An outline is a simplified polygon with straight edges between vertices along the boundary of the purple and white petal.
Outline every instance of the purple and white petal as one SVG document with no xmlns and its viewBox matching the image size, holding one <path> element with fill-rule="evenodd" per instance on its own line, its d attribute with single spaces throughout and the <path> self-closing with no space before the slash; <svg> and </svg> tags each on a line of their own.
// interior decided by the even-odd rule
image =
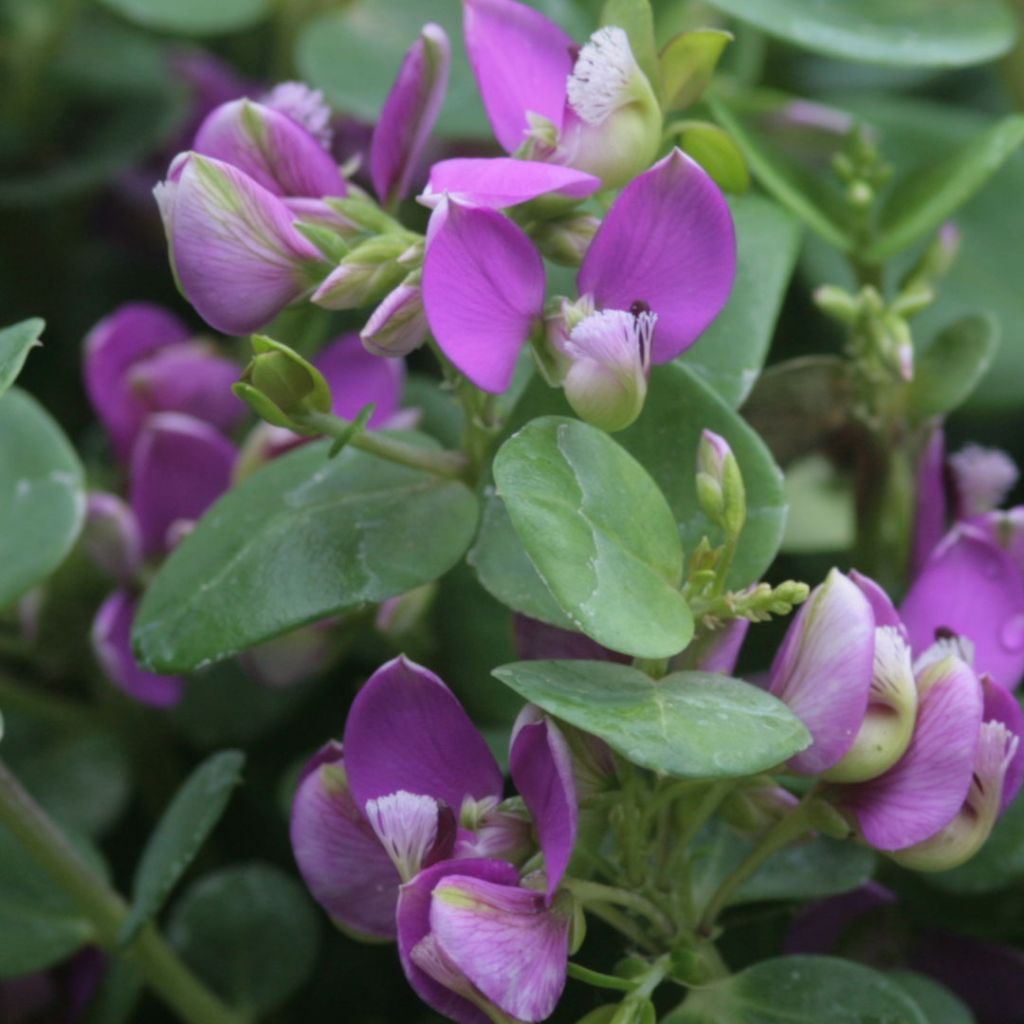
<svg viewBox="0 0 1024 1024">
<path fill-rule="evenodd" d="M 83 547 L 95 565 L 119 584 L 128 585 L 135 583 L 142 564 L 142 544 L 138 523 L 132 509 L 119 497 L 109 492 L 92 492 L 87 499 L 86 519 L 82 536 Z"/>
<path fill-rule="evenodd" d="M 545 276 L 542 258 L 521 228 L 496 211 L 464 206 L 452 200 L 443 201 L 432 215 L 423 270 L 422 292 L 428 323 L 442 351 L 464 375 L 483 390 L 498 394 L 509 388 L 520 351 L 543 312 Z"/>
<path fill-rule="evenodd" d="M 535 706 L 525 705 L 513 728 L 509 758 L 510 774 L 533 819 L 544 861 L 547 884 L 547 898 L 550 902 L 569 864 L 575 843 L 578 825 L 578 807 L 572 755 L 564 737 L 554 722 Z"/>
<path fill-rule="evenodd" d="M 599 190 L 601 183 L 597 177 L 570 167 L 541 162 L 499 157 L 495 158 L 453 158 L 433 164 L 426 190 L 418 199 L 424 206 L 433 207 L 443 200 L 445 194 L 464 204 L 502 210 L 546 195 L 572 200 L 582 200 Z"/>
<path fill-rule="evenodd" d="M 129 696 L 142 703 L 157 707 L 171 707 L 180 701 L 185 683 L 181 678 L 151 673 L 138 665 L 131 647 L 131 632 L 137 608 L 136 598 L 128 590 L 115 590 L 101 605 L 93 621 L 90 637 L 95 657 L 109 680 Z"/>
<path fill-rule="evenodd" d="M 502 795 L 503 775 L 486 743 L 454 695 L 435 674 L 401 656 L 379 668 L 357 694 L 346 721 L 344 743 L 349 781 L 356 803 L 362 807 L 370 800 L 400 791 L 425 795 L 442 801 L 458 813 L 466 796 L 478 799 Z"/>
<path fill-rule="evenodd" d="M 653 312 L 659 316 L 653 339 L 652 362 L 666 363 L 693 344 L 725 306 L 735 278 L 736 244 L 732 216 L 722 193 L 701 167 L 677 149 L 635 179 L 620 192 L 590 245 L 578 276 L 579 294 L 592 297 L 599 308 Z"/>
<path fill-rule="evenodd" d="M 340 743 L 329 743 L 307 764 L 293 800 L 290 824 L 290 837 L 294 855 L 304 881 L 314 897 L 335 921 L 355 933 L 382 939 L 394 939 L 397 933 L 395 916 L 400 880 L 399 874 L 367 821 L 357 807 L 348 788 Z"/>
<path fill-rule="evenodd" d="M 985 722 L 995 721 L 1004 725 L 1009 732 L 1023 741 L 1018 746 L 1014 756 L 1008 767 L 1003 782 L 1000 815 L 1004 812 L 1017 795 L 1024 780 L 1024 720 L 1024 713 L 1019 702 L 1012 692 L 988 676 L 982 676 L 981 681 L 984 695 L 983 718 Z"/>
<path fill-rule="evenodd" d="M 898 612 L 885 590 L 870 578 L 852 569 L 848 577 L 856 584 L 868 601 L 871 607 L 877 627 L 892 627 L 898 629 L 904 636 L 906 632 Z"/>
</svg>

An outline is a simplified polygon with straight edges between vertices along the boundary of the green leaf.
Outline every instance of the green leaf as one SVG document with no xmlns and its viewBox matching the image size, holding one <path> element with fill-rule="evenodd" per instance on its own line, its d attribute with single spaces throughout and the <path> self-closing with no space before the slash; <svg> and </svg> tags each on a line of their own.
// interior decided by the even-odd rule
<svg viewBox="0 0 1024 1024">
<path fill-rule="evenodd" d="M 822 175 L 805 168 L 774 145 L 771 140 L 750 126 L 719 97 L 709 96 L 707 102 L 715 118 L 735 141 L 759 184 L 785 207 L 832 246 L 844 252 L 849 250 L 853 243 L 846 225 L 846 216 L 838 192 L 828 187 Z"/>
<path fill-rule="evenodd" d="M 85 499 L 82 468 L 74 451 L 56 423 L 38 403 L 23 391 L 14 388 L 0 397 L 0 567 L 0 608 L 8 606 L 55 570 L 71 550 L 84 521 Z"/>
<path fill-rule="evenodd" d="M 254 1015 L 267 1015 L 279 1007 L 306 982 L 314 967 L 319 941 L 319 919 L 300 884 L 275 867 L 258 863 L 230 867 L 200 879 L 187 890 L 176 905 L 168 929 L 168 937 L 199 976 L 231 1006 Z"/>
<path fill-rule="evenodd" d="M 693 990 L 683 1006 L 665 1019 L 664 1024 L 769 1024 L 887 1024 L 930 1024 L 901 986 L 878 971 L 847 961 L 829 957 L 795 956 L 766 960 L 707 987 Z"/>
<path fill-rule="evenodd" d="M 40 867 L 6 826 L 0 824 L 0 978 L 16 976 L 45 969 L 64 960 L 95 938 L 93 926 L 70 897 L 54 881 L 50 874 Z M 99 854 L 87 843 L 72 833 L 67 834 L 73 846 L 106 878 L 106 872 Z"/>
<path fill-rule="evenodd" d="M 655 38 L 654 19 L 650 0 L 605 0 L 601 11 L 600 22 L 602 26 L 616 26 L 625 30 L 629 39 L 630 47 L 639 66 L 657 91 L 660 78 L 660 69 Z"/>
<path fill-rule="evenodd" d="M 217 502 L 162 567 L 144 596 L 135 625 L 134 640 L 139 658 L 154 671 L 171 673 L 196 669 L 306 623 L 394 596 L 440 577 L 458 561 L 472 540 L 478 516 L 477 498 L 460 483 L 347 449 L 334 460 L 326 460 L 327 442 L 305 446 L 267 465 Z M 405 441 L 428 443 L 418 435 L 404 434 Z"/>
<path fill-rule="evenodd" d="M 546 417 L 533 421 L 505 442 L 494 460 L 494 477 L 519 539 L 560 608 L 579 629 L 607 647 L 638 657 L 666 658 L 684 649 L 693 635 L 693 620 L 682 592 L 683 553 L 673 515 L 656 484 L 634 458 L 601 430 L 570 418 Z"/>
<path fill-rule="evenodd" d="M 270 0 L 217 0 L 216 4 L 203 0 L 100 0 L 106 7 L 139 26 L 156 31 L 194 35 L 212 35 L 239 31 L 255 25 L 269 15 L 272 5 Z"/>
<path fill-rule="evenodd" d="M 756 773 L 780 764 L 810 744 L 810 736 L 802 723 L 783 703 L 761 689 L 737 679 L 701 672 L 678 672 L 656 681 L 633 667 L 607 662 L 579 661 L 526 661 L 500 667 L 493 674 L 524 698 L 561 719 L 599 737 L 632 763 L 682 777 L 703 779 L 737 777 Z"/>
<path fill-rule="evenodd" d="M 786 471 L 785 488 L 789 509 L 782 549 L 788 553 L 834 552 L 847 550 L 854 543 L 856 527 L 853 486 L 850 478 L 840 473 L 824 455 L 812 454 L 793 463 Z"/>
<path fill-rule="evenodd" d="M 30 349 L 40 344 L 39 338 L 45 328 L 45 322 L 39 318 L 31 318 L 11 326 L 0 330 L 0 395 L 5 393 L 20 373 Z"/>
<path fill-rule="evenodd" d="M 799 253 L 801 234 L 799 223 L 775 203 L 756 195 L 730 199 L 737 239 L 737 271 L 734 286 L 726 307 L 697 343 L 678 360 L 711 387 L 729 406 L 740 406 L 753 388 L 768 352 L 783 299 Z"/>
<path fill-rule="evenodd" d="M 730 905 L 779 900 L 818 899 L 850 891 L 870 880 L 876 861 L 875 853 L 865 846 L 821 837 L 789 846 L 770 857 L 758 871 L 741 886 L 730 901 Z M 691 868 L 695 902 L 699 905 L 708 901 L 724 879 L 733 872 L 754 848 L 754 843 L 724 822 L 716 819 L 703 830 L 694 845 Z"/>
<path fill-rule="evenodd" d="M 245 757 L 240 751 L 228 750 L 209 757 L 196 768 L 178 790 L 150 836 L 138 864 L 133 883 L 133 904 L 120 932 L 119 940 L 123 945 L 131 942 L 139 932 L 158 912 L 223 814 L 233 791 L 240 783 Z"/>
<path fill-rule="evenodd" d="M 732 34 L 718 29 L 705 28 L 683 32 L 677 35 L 666 44 L 660 55 L 660 68 L 666 110 L 684 109 L 700 99 L 711 80 L 722 53 L 727 45 L 733 38 Z"/>
<path fill-rule="evenodd" d="M 710 0 L 715 7 L 763 31 L 792 44 L 835 57 L 864 62 L 904 66 L 961 67 L 993 60 L 1011 48 L 1017 34 L 1012 12 L 1002 0 L 944 0 L 940 8 L 931 0 L 848 0 L 811 3 L 801 0 Z"/>
<path fill-rule="evenodd" d="M 915 361 L 914 376 L 910 389 L 909 401 L 912 413 L 924 418 L 946 413 L 958 407 L 968 398 L 990 367 L 999 347 L 999 323 L 991 314 L 986 313 L 966 317 L 954 323 L 941 332 Z"/>
<path fill-rule="evenodd" d="M 887 974 L 888 978 L 898 984 L 915 1002 L 928 1024 L 975 1024 L 975 1018 L 968 1008 L 945 987 L 927 976 L 909 970 L 889 970 Z"/>
<path fill-rule="evenodd" d="M 694 159 L 723 191 L 735 194 L 746 193 L 750 187 L 750 175 L 743 156 L 735 142 L 723 129 L 709 122 L 699 121 L 685 121 L 671 129 L 676 134 L 678 147 Z"/>
<path fill-rule="evenodd" d="M 1012 115 L 995 124 L 940 162 L 929 161 L 913 173 L 900 180 L 883 205 L 880 215 L 877 241 L 863 254 L 866 261 L 880 263 L 938 227 L 983 187 L 1024 141 L 1024 115 Z"/>
<path fill-rule="evenodd" d="M 1018 149 L 989 183 L 957 212 L 954 221 L 961 235 L 960 253 L 951 271 L 939 284 L 937 302 L 913 319 L 914 336 L 928 338 L 955 320 L 982 310 L 993 314 L 1000 323 L 1002 342 L 988 371 L 964 407 L 965 412 L 994 414 L 1020 408 L 1024 400 L 1020 382 L 1024 377 L 1024 291 L 1007 268 L 1016 266 L 1020 251 L 1020 233 L 1014 217 L 1008 215 L 1024 192 L 1024 151 Z M 877 129 L 883 152 L 899 174 L 909 173 L 924 163 L 942 161 L 949 152 L 965 146 L 991 126 L 991 118 L 963 108 L 915 99 L 861 95 L 836 98 L 835 103 Z M 810 239 L 802 260 L 810 284 L 854 285 L 843 260 L 815 239 Z M 894 259 L 894 280 L 917 256 L 916 249 Z"/>
</svg>

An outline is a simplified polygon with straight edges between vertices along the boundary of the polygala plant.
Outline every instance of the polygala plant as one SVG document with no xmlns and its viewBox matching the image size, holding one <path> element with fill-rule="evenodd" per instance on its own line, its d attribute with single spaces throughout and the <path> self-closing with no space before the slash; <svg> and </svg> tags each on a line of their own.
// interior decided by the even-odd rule
<svg viewBox="0 0 1024 1024">
<path fill-rule="evenodd" d="M 404 0 L 395 3 L 131 0 L 36 5 L 17 1 L 11 15 L 10 159 L 0 158 L 0 215 L 19 219 L 8 234 L 47 270 L 5 303 L 46 317 L 0 330 L 0 1019 L 11 1024 L 235 1024 L 449 1019 L 464 1024 L 1005 1024 L 1023 1019 L 1024 735 L 1024 505 L 1013 506 L 1021 447 L 1024 365 L 1019 216 L 1024 169 L 1024 47 L 1004 0 L 809 4 L 788 0 Z M 208 53 L 180 37 L 218 36 Z"/>
</svg>

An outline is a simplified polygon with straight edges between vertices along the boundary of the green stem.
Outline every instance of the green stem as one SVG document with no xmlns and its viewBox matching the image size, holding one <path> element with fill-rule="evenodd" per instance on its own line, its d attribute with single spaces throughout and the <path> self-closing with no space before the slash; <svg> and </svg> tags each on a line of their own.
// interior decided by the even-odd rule
<svg viewBox="0 0 1024 1024">
<path fill-rule="evenodd" d="M 602 973 L 572 962 L 569 962 L 567 972 L 568 976 L 597 988 L 628 992 L 632 992 L 636 987 L 636 983 L 628 979 Z"/>
<path fill-rule="evenodd" d="M 375 431 L 370 432 L 357 430 L 348 437 L 348 442 L 351 446 L 368 453 L 411 468 L 420 469 L 442 477 L 461 480 L 465 478 L 468 463 L 461 453 L 444 451 L 408 444 Z M 345 437 L 350 433 L 352 426 L 350 422 L 326 413 L 309 412 L 303 417 L 303 421 L 323 435 L 334 438 Z"/>
<path fill-rule="evenodd" d="M 740 886 L 752 875 L 775 853 L 809 828 L 808 817 L 809 800 L 813 797 L 813 789 L 806 797 L 761 838 L 760 842 L 743 861 L 735 871 L 724 879 L 710 900 L 702 916 L 698 931 L 705 936 L 710 935 L 719 916 Z"/>
<path fill-rule="evenodd" d="M 738 780 L 730 779 L 710 784 L 707 790 L 697 804 L 677 838 L 677 848 L 682 849 L 688 848 L 701 830 L 735 786 Z"/>
<path fill-rule="evenodd" d="M 119 952 L 118 936 L 129 910 L 123 899 L 105 883 L 71 846 L 64 835 L 4 764 L 0 761 L 0 822 L 8 827 L 34 859 L 75 902 L 94 927 L 97 941 L 106 949 Z M 187 1024 L 245 1024 L 246 1018 L 229 1009 L 194 976 L 154 928 L 150 926 L 123 951 L 136 965 L 148 984 Z"/>
<path fill-rule="evenodd" d="M 564 878 L 562 885 L 585 904 L 600 903 L 621 906 L 640 914 L 669 936 L 674 930 L 672 922 L 652 901 L 635 892 L 587 880 Z"/>
<path fill-rule="evenodd" d="M 648 938 L 643 933 L 631 919 L 614 908 L 603 903 L 592 903 L 587 906 L 587 912 L 603 920 L 635 944 L 637 948 L 650 952 L 658 951 L 656 945 Z"/>
</svg>

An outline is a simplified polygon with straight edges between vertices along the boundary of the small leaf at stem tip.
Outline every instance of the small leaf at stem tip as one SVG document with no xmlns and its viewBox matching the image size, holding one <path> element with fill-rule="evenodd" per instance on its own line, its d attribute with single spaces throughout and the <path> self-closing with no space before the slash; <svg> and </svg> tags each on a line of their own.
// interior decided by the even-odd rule
<svg viewBox="0 0 1024 1024">
<path fill-rule="evenodd" d="M 364 431 L 375 410 L 375 404 L 369 403 L 358 413 L 355 419 L 349 424 L 345 430 L 336 435 L 333 443 L 328 452 L 328 458 L 334 459 L 352 440 L 358 434 Z"/>
<path fill-rule="evenodd" d="M 35 347 L 41 347 L 40 337 L 45 327 L 45 322 L 40 318 L 30 318 L 0 330 L 0 396 L 8 389 L 20 373 L 30 350 Z"/>
</svg>

